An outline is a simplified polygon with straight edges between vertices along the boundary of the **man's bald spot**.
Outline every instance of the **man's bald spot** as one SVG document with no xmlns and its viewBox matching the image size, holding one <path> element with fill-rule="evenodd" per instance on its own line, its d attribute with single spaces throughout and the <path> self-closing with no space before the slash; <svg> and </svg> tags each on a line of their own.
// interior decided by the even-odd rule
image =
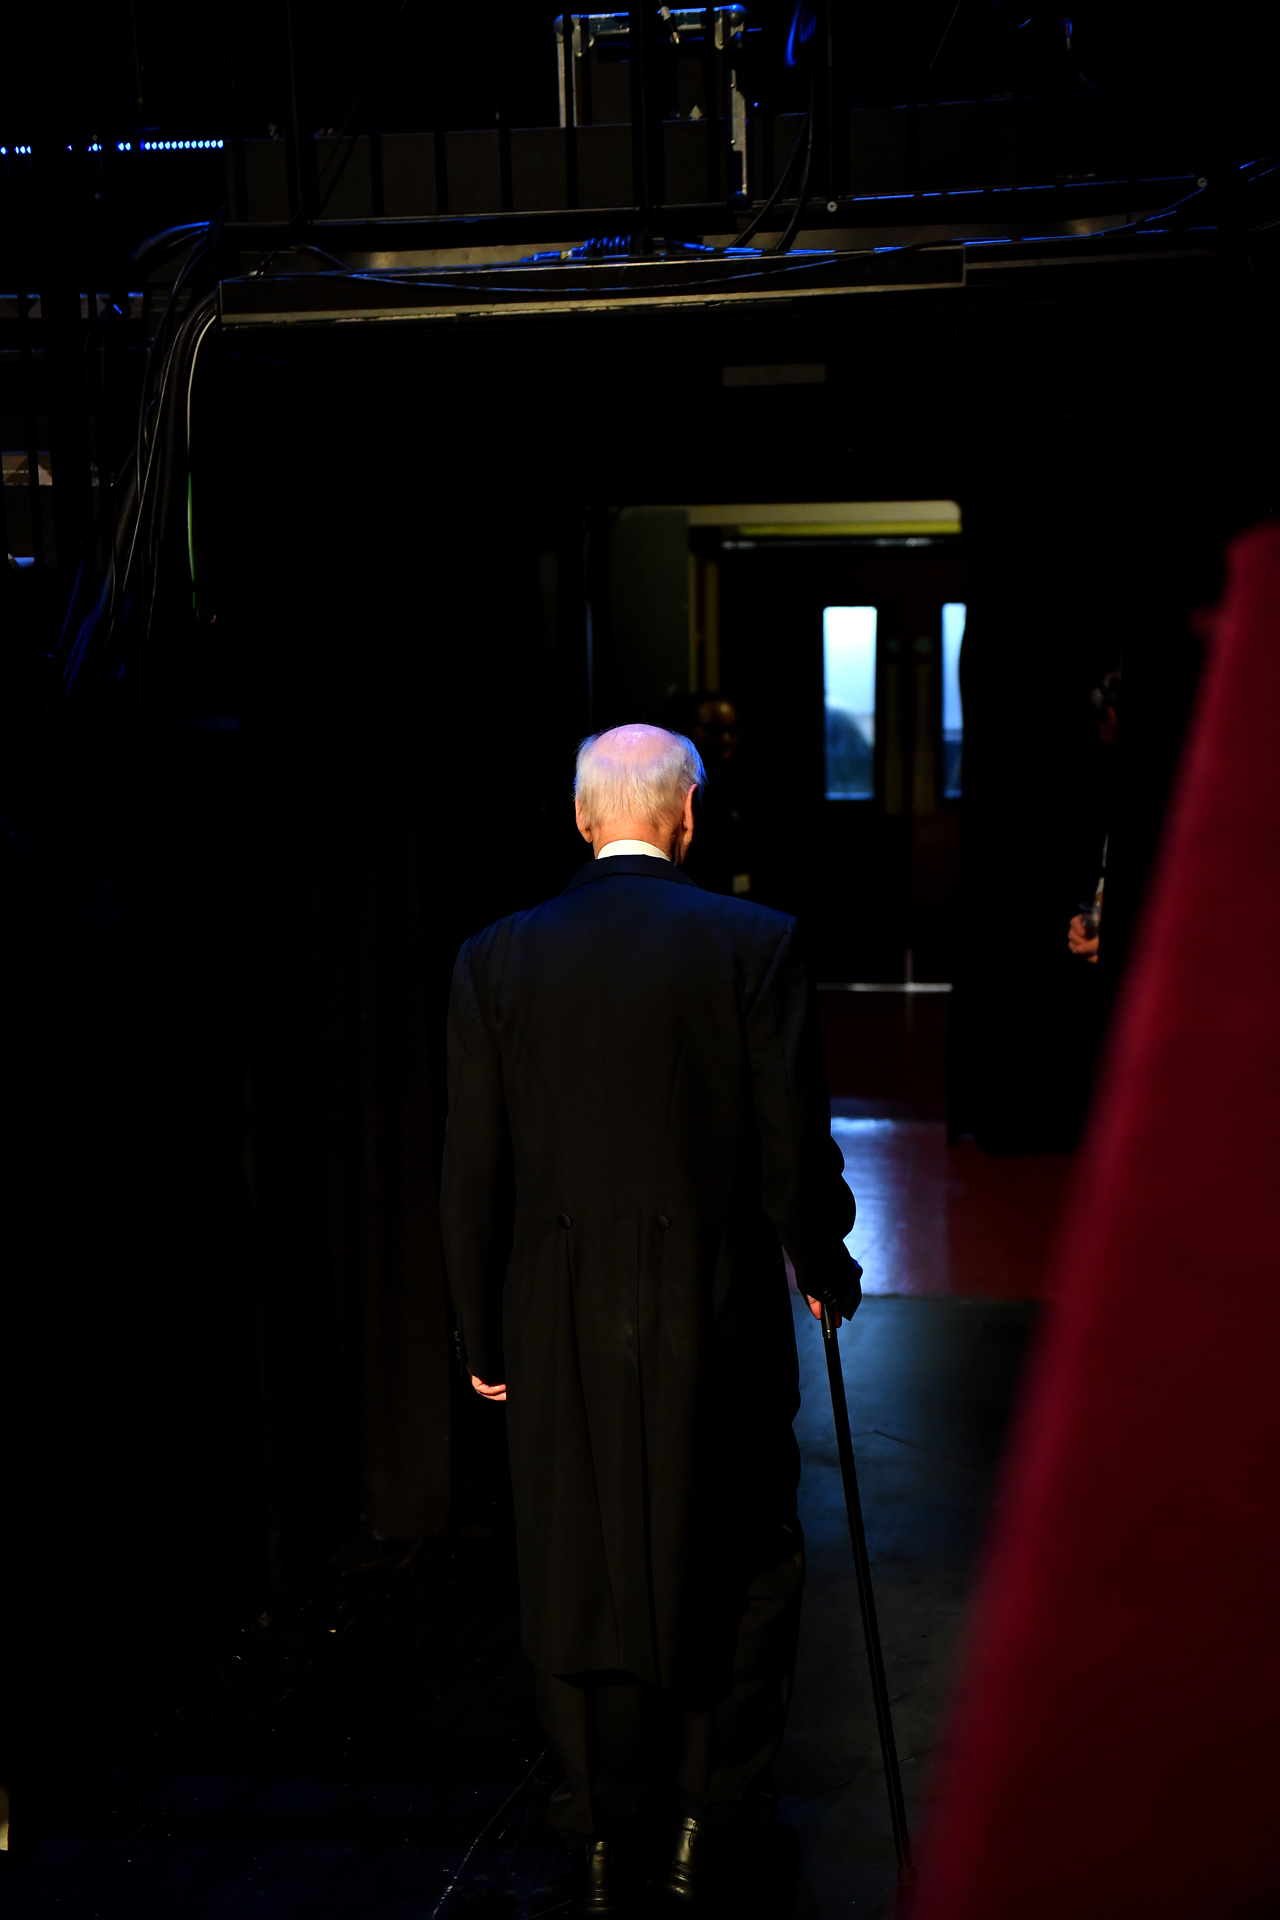
<svg viewBox="0 0 1280 1920">
<path fill-rule="evenodd" d="M 628 723 L 583 741 L 578 753 L 575 792 L 581 822 L 598 831 L 619 822 L 645 822 L 652 831 L 660 831 L 682 812 L 689 790 L 702 786 L 706 774 L 696 749 L 684 736 L 644 723 Z"/>
<path fill-rule="evenodd" d="M 647 723 L 629 723 L 604 732 L 596 737 L 592 754 L 602 771 L 606 769 L 615 775 L 629 773 L 632 778 L 645 779 L 668 756 L 680 737 Z"/>
</svg>

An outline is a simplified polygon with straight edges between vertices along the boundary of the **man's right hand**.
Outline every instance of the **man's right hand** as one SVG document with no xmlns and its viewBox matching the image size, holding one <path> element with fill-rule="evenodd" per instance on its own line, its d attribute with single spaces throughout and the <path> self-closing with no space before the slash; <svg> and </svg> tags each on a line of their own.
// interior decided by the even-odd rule
<svg viewBox="0 0 1280 1920">
<path fill-rule="evenodd" d="M 472 1387 L 479 1395 L 487 1400 L 495 1402 L 505 1402 L 507 1395 L 505 1384 L 491 1385 L 484 1382 L 475 1374 L 470 1375 Z"/>
<path fill-rule="evenodd" d="M 821 1321 L 823 1312 L 823 1305 L 821 1301 L 805 1295 L 808 1306 L 815 1318 Z M 838 1329 L 843 1323 L 843 1316 L 837 1311 L 833 1311 L 834 1326 Z"/>
</svg>

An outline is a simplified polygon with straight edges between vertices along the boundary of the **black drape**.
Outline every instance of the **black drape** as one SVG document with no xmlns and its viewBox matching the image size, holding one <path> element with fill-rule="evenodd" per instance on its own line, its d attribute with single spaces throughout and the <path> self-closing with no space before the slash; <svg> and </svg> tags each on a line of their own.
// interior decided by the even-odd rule
<svg viewBox="0 0 1280 1920">
<path fill-rule="evenodd" d="M 300 1583 L 361 1526 L 404 1540 L 447 1525 L 451 1374 L 436 1208 L 439 1087 L 431 1052 L 458 930 L 426 906 L 423 784 L 400 700 L 373 675 L 343 679 L 317 650 L 304 674 L 224 672 L 238 641 L 233 630 L 160 637 L 152 703 L 139 716 L 132 688 L 69 708 L 44 681 L 4 708 L 3 973 L 4 1258 L 0 1264 L 6 1521 L 0 1568 L 0 1753 L 14 1796 L 14 1845 L 26 1846 L 132 1752 L 157 1713 L 209 1671 L 278 1585 Z"/>
<path fill-rule="evenodd" d="M 258 948 L 252 1020 L 250 1166 L 262 1256 L 267 1396 L 278 1578 L 311 1564 L 361 1521 L 380 1536 L 406 1540 L 442 1530 L 447 1521 L 449 1484 L 449 1341 L 440 1253 L 431 1064 L 431 989 L 426 951 L 419 833 L 402 745 L 372 695 L 355 723 L 299 742 L 271 731 L 257 744 L 259 787 L 270 820 L 257 860 L 255 925 Z"/>
<path fill-rule="evenodd" d="M 83 724 L 56 713 L 31 741 L 20 817 L 3 843 L 5 1035 L 4 1383 L 5 1536 L 0 1581 L 0 1727 L 20 1846 L 128 1753 L 156 1710 L 215 1662 L 279 1584 L 301 1581 L 361 1526 L 400 1540 L 443 1530 L 449 1500 L 449 1334 L 439 1247 L 429 981 L 419 833 L 409 780 L 370 710 L 323 769 L 273 728 L 160 725 L 141 731 L 100 715 Z"/>
<path fill-rule="evenodd" d="M 4 939 L 3 1449 L 5 1518 L 0 1586 L 0 1689 L 15 1848 L 31 1843 L 48 1821 L 75 1818 L 75 1793 L 127 1759 L 135 1736 L 167 1699 L 224 1650 L 231 1630 L 263 1604 L 265 1515 L 255 1339 L 257 1272 L 241 1159 L 245 1054 L 236 869 L 236 741 L 228 735 L 144 734 L 120 719 L 80 718 L 45 703 L 6 715 L 11 819 L 0 868 Z"/>
</svg>

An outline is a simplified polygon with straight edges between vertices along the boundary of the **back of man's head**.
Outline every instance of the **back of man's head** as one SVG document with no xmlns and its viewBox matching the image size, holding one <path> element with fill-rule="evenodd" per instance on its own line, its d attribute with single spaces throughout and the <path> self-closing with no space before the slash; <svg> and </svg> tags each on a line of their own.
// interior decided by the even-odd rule
<svg viewBox="0 0 1280 1920">
<path fill-rule="evenodd" d="M 696 748 L 685 736 L 650 725 L 636 723 L 621 726 L 583 740 L 578 752 L 574 792 L 582 822 L 598 832 L 621 825 L 645 824 L 659 832 L 680 817 L 688 792 L 705 784 L 705 769 Z"/>
</svg>

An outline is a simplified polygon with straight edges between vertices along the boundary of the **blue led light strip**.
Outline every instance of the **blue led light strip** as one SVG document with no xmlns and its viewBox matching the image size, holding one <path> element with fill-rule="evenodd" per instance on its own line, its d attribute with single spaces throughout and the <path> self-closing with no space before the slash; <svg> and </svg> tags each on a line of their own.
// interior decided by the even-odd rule
<svg viewBox="0 0 1280 1920">
<path fill-rule="evenodd" d="M 137 151 L 149 153 L 175 151 L 222 150 L 225 146 L 222 138 L 200 139 L 138 140 Z M 0 157 L 6 157 L 11 153 L 16 156 L 30 156 L 32 152 L 31 144 L 15 144 L 11 147 L 0 144 Z M 116 141 L 115 146 L 117 153 L 133 152 L 135 143 L 129 141 Z M 103 151 L 103 145 L 99 140 L 88 144 L 85 150 L 89 153 L 99 153 Z M 67 151 L 73 150 L 69 145 Z"/>
</svg>

